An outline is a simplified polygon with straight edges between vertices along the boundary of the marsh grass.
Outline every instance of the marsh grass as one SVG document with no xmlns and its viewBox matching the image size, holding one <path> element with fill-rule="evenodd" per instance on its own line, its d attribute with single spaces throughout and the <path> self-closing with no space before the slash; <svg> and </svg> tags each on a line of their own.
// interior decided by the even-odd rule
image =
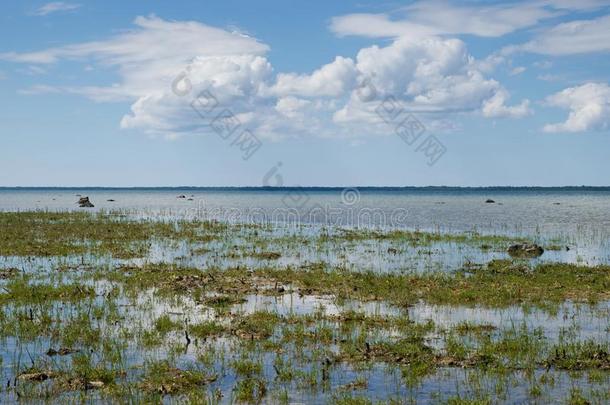
<svg viewBox="0 0 610 405">
<path fill-rule="evenodd" d="M 137 220 L 106 211 L 98 214 L 29 212 L 25 213 L 0 213 L 0 255 L 23 258 L 24 268 L 7 267 L 0 272 L 0 345 L 2 378 L 9 382 L 0 396 L 5 401 L 155 403 L 182 401 L 189 403 L 289 403 L 300 400 L 343 404 L 414 403 L 418 398 L 456 404 L 496 403 L 507 399 L 516 386 L 530 402 L 556 399 L 557 394 L 568 403 L 606 403 L 610 398 L 610 348 L 608 342 L 581 338 L 578 329 L 565 328 L 556 339 L 525 323 L 496 325 L 472 319 L 447 325 L 410 319 L 407 309 L 419 303 L 506 309 L 515 305 L 552 314 L 566 301 L 590 304 L 610 299 L 610 267 L 503 260 L 462 266 L 450 272 L 373 272 L 325 262 L 284 262 L 287 250 L 306 246 L 330 252 L 347 252 L 369 242 L 392 242 L 376 247 L 394 258 L 414 247 L 427 256 L 438 242 L 486 247 L 483 250 L 500 250 L 516 238 L 475 234 L 449 235 L 413 231 L 325 230 L 309 239 L 298 233 L 277 233 L 268 226 L 229 225 L 217 222 Z M 166 261 L 142 260 L 161 239 L 168 246 L 185 243 L 190 254 L 212 255 L 205 265 L 184 264 L 181 259 Z M 272 298 L 278 307 L 248 307 L 252 296 Z M 394 310 L 377 313 L 352 308 L 374 302 Z M 29 256 L 45 257 L 50 265 L 38 267 L 27 265 Z M 306 298 L 333 305 L 300 308 Z M 256 263 L 252 267 L 225 261 L 232 256 Z M 279 304 L 291 300 L 288 310 Z"/>
<path fill-rule="evenodd" d="M 362 300 L 384 300 L 400 306 L 407 306 L 422 300 L 437 304 L 479 304 L 497 306 L 526 303 L 543 304 L 547 302 L 562 302 L 566 300 L 593 302 L 610 298 L 610 266 L 589 267 L 566 264 L 541 264 L 534 267 L 506 260 L 496 260 L 479 269 L 471 269 L 459 270 L 452 274 L 379 274 L 371 272 L 354 272 L 340 268 L 328 269 L 323 263 L 298 269 L 263 269 L 254 271 L 257 276 L 269 278 L 279 283 L 292 284 L 309 294 L 334 294 L 339 298 L 356 298 Z"/>
</svg>

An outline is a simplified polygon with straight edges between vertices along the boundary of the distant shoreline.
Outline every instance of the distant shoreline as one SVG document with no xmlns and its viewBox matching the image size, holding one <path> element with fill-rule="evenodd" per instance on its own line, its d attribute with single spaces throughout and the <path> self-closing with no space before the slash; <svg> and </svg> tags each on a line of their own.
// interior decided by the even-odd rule
<svg viewBox="0 0 610 405">
<path fill-rule="evenodd" d="M 610 191 L 610 186 L 478 186 L 474 187 L 450 186 L 335 186 L 273 187 L 251 186 L 184 186 L 122 187 L 87 186 L 22 186 L 0 186 L 0 191 L 44 191 L 48 190 L 59 191 L 84 190 L 115 191 L 165 191 L 180 190 L 203 191 L 259 191 L 282 192 L 298 190 L 310 191 L 314 192 L 319 191 L 341 191 L 347 188 L 355 188 L 362 192 L 371 191 Z"/>
</svg>

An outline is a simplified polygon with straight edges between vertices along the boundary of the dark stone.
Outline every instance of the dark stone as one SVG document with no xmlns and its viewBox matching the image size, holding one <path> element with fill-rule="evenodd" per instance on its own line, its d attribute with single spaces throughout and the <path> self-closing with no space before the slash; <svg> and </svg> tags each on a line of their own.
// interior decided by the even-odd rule
<svg viewBox="0 0 610 405">
<path fill-rule="evenodd" d="M 107 202 L 115 202 L 115 200 L 113 199 L 108 199 Z"/>
<path fill-rule="evenodd" d="M 49 356 L 58 356 L 56 355 L 63 356 L 68 355 L 79 351 L 74 349 L 64 347 L 57 350 L 50 348 L 49 349 L 46 354 Z"/>
<path fill-rule="evenodd" d="M 184 199 L 187 197 L 184 195 L 180 195 L 176 197 L 179 199 Z"/>
<path fill-rule="evenodd" d="M 79 207 L 91 208 L 95 206 L 90 202 L 89 197 L 81 197 L 78 202 Z"/>
<path fill-rule="evenodd" d="M 541 256 L 544 252 L 544 250 L 541 246 L 534 244 L 524 243 L 522 244 L 516 244 L 509 247 L 507 251 L 510 256 L 515 257 L 523 257 L 532 258 Z"/>
<path fill-rule="evenodd" d="M 490 204 L 495 203 L 495 201 L 491 199 L 488 199 L 484 202 Z"/>
</svg>

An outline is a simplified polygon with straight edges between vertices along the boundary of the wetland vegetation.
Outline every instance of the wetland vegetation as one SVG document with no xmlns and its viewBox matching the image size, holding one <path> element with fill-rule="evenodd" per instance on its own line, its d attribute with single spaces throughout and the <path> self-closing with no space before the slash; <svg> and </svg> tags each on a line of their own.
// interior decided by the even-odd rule
<svg viewBox="0 0 610 405">
<path fill-rule="evenodd" d="M 46 402 L 185 403 L 322 403 L 353 404 L 429 402 L 459 404 L 524 403 L 607 403 L 610 399 L 610 265 L 557 260 L 571 241 L 473 233 L 454 234 L 392 229 L 347 229 L 319 226 L 280 226 L 272 224 L 235 224 L 213 221 L 134 217 L 118 211 L 97 213 L 28 211 L 0 213 L 0 337 L 2 401 Z M 539 259 L 513 259 L 505 253 L 511 243 L 540 242 L 548 252 Z"/>
</svg>

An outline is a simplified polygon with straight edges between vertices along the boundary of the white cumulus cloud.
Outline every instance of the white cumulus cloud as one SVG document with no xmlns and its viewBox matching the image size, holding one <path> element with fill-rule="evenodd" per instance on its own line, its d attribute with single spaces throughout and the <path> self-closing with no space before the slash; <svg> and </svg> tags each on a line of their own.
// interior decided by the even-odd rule
<svg viewBox="0 0 610 405">
<path fill-rule="evenodd" d="M 553 133 L 560 132 L 581 132 L 591 130 L 607 130 L 610 126 L 610 86 L 606 83 L 587 83 L 580 86 L 567 88 L 546 98 L 549 105 L 571 110 L 565 122 L 544 125 L 544 131 Z"/>
<path fill-rule="evenodd" d="M 345 93 L 349 89 L 353 87 L 356 79 L 356 71 L 354 63 L 352 59 L 339 56 L 333 62 L 325 65 L 310 74 L 300 75 L 289 73 L 282 73 L 278 74 L 277 81 L 272 90 L 276 93 L 282 95 L 297 94 L 301 96 L 339 96 Z"/>
<path fill-rule="evenodd" d="M 504 108 L 504 113 L 490 113 L 484 115 L 493 116 L 509 116 L 516 117 L 524 115 L 517 112 L 527 112 L 527 102 L 517 107 L 508 107 L 505 103 L 508 99 L 506 90 L 497 81 L 485 77 L 474 58 L 470 56 L 463 41 L 455 39 L 428 38 L 416 41 L 402 38 L 383 48 L 375 46 L 363 49 L 358 53 L 356 66 L 360 76 L 360 81 L 369 80 L 377 94 L 377 99 L 390 96 L 395 97 L 406 110 L 422 113 L 457 113 L 481 111 L 488 101 L 493 100 L 496 112 Z M 347 105 L 335 114 L 335 120 L 342 122 L 353 120 L 362 121 L 368 117 L 375 120 L 375 113 L 367 99 L 363 100 L 358 89 L 353 92 Z M 501 98 L 495 97 L 498 93 L 502 94 Z"/>
<path fill-rule="evenodd" d="M 129 101 L 132 107 L 121 120 L 121 127 L 172 137 L 190 133 L 211 133 L 210 125 L 193 110 L 191 104 L 203 91 L 212 95 L 219 109 L 228 109 L 238 118 L 242 128 L 247 128 L 262 138 L 278 138 L 295 135 L 338 136 L 389 134 L 395 129 L 383 122 L 376 110 L 382 100 L 391 96 L 405 109 L 416 112 L 432 127 L 436 121 L 447 127 L 448 116 L 472 113 L 490 117 L 521 117 L 529 112 L 527 99 L 516 105 L 508 105 L 508 92 L 497 80 L 487 77 L 479 62 L 469 54 L 465 43 L 460 40 L 435 37 L 419 38 L 399 38 L 384 46 L 372 46 L 361 49 L 354 58 L 338 56 L 332 61 L 308 73 L 276 72 L 267 57 L 269 47 L 250 36 L 191 21 L 169 21 L 151 16 L 136 18 L 134 28 L 103 40 L 57 47 L 34 52 L 0 54 L 0 59 L 31 65 L 44 65 L 68 60 L 81 62 L 86 66 L 100 66 L 117 70 L 119 81 L 105 86 L 96 85 L 63 87 L 41 86 L 24 90 L 24 94 L 60 91 L 82 95 L 100 102 Z M 368 95 L 362 87 L 363 81 L 371 84 Z"/>
<path fill-rule="evenodd" d="M 490 98 L 483 103 L 482 111 L 484 116 L 489 117 L 505 117 L 520 118 L 528 115 L 532 112 L 529 108 L 530 101 L 526 99 L 519 104 L 512 106 L 508 106 L 505 104 L 508 98 L 508 93 L 504 90 L 498 91 Z"/>
</svg>

